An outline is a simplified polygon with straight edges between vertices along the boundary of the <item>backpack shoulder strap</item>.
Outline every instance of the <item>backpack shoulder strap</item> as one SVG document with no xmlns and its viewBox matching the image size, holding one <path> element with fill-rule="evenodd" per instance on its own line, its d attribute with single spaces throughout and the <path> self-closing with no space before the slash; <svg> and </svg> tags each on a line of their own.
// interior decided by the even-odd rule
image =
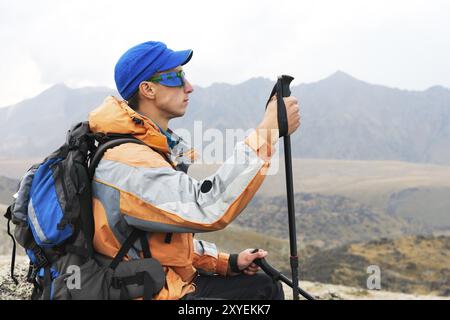
<svg viewBox="0 0 450 320">
<path fill-rule="evenodd" d="M 90 162 L 89 169 L 89 178 L 93 179 L 95 172 L 96 168 L 98 165 L 104 154 L 107 150 L 115 147 L 125 143 L 134 143 L 148 146 L 150 148 L 161 155 L 171 166 L 175 170 L 177 170 L 173 163 L 170 160 L 167 155 L 160 151 L 153 148 L 142 141 L 130 135 L 111 134 L 106 136 L 102 138 L 105 142 L 101 142 L 92 158 Z"/>
<path fill-rule="evenodd" d="M 125 143 L 133 143 L 145 145 L 145 143 L 140 140 L 135 138 L 130 137 L 128 138 L 122 138 L 112 139 L 104 143 L 100 144 L 91 160 L 89 167 L 89 177 L 92 179 L 94 176 L 96 168 L 98 165 L 104 154 L 107 150 L 115 147 Z"/>
</svg>

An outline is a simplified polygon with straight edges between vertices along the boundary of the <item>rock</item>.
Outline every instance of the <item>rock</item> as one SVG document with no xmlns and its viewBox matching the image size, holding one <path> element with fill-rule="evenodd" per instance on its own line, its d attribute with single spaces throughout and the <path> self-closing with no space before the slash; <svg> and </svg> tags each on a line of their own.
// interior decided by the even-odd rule
<svg viewBox="0 0 450 320">
<path fill-rule="evenodd" d="M 371 290 L 345 286 L 341 285 L 325 284 L 317 282 L 301 281 L 300 283 L 300 287 L 319 300 L 442 300 L 450 300 L 450 297 L 408 294 L 402 293 L 377 290 Z M 286 300 L 292 300 L 292 289 L 286 285 L 283 284 Z"/>
<path fill-rule="evenodd" d="M 19 255 L 16 259 L 15 276 L 18 281 L 18 286 L 14 283 L 10 276 L 10 261 L 11 257 L 7 256 L 0 256 L 0 300 L 29 300 L 32 292 L 33 286 L 25 280 L 28 272 L 28 258 Z"/>
</svg>

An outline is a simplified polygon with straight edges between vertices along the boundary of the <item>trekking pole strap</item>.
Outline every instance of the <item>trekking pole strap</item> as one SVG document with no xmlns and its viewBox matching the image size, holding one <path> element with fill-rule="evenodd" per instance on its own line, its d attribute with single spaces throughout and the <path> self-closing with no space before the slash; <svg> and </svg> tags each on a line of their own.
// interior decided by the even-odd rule
<svg viewBox="0 0 450 320">
<path fill-rule="evenodd" d="M 7 225 L 7 233 L 12 240 L 13 242 L 12 256 L 11 259 L 10 275 L 15 285 L 18 285 L 18 280 L 15 278 L 14 273 L 15 266 L 16 250 L 16 242 L 14 237 L 11 232 L 10 225 L 10 224 L 12 217 L 12 206 L 14 205 L 10 205 L 7 209 L 6 214 L 5 212 L 4 217 L 8 220 Z"/>
</svg>

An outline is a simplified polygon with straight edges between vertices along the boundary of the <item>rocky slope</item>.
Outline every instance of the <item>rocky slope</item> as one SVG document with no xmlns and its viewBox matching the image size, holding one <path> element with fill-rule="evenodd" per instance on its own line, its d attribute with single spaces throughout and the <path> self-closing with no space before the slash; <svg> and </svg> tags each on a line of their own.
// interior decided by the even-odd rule
<svg viewBox="0 0 450 320">
<path fill-rule="evenodd" d="M 449 299 L 444 297 L 425 295 L 418 295 L 381 291 L 366 290 L 347 286 L 326 284 L 315 282 L 301 281 L 301 287 L 318 299 L 335 300 L 348 300 L 371 299 L 392 300 L 443 299 Z M 27 270 L 27 262 L 25 257 L 19 257 L 16 269 L 16 274 L 19 280 L 19 285 L 16 286 L 9 277 L 9 272 L 10 268 L 9 261 L 10 257 L 4 256 L 0 256 L 0 300 L 28 300 L 33 287 L 24 280 Z M 285 295 L 286 299 L 292 299 L 292 292 L 291 288 L 284 286 Z"/>
</svg>

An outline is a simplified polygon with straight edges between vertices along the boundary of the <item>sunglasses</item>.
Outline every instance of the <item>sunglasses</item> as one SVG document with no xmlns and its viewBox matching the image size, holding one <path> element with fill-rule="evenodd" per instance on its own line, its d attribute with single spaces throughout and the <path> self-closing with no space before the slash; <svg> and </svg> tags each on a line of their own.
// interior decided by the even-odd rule
<svg viewBox="0 0 450 320">
<path fill-rule="evenodd" d="M 163 84 L 162 85 L 170 87 L 183 87 L 185 84 L 185 75 L 184 71 L 181 71 L 177 72 L 169 72 L 158 75 L 151 78 L 147 81 Z"/>
</svg>

